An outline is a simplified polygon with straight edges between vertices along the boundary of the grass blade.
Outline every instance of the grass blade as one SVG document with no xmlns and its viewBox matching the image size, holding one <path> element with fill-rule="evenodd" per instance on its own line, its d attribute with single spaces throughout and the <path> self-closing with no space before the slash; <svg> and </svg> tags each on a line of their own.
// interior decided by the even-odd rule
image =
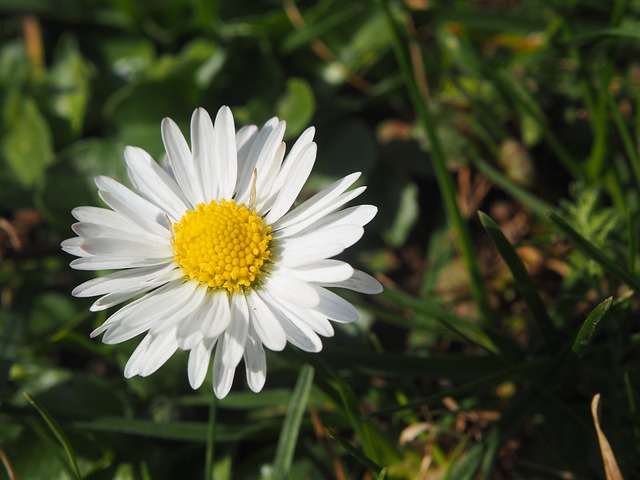
<svg viewBox="0 0 640 480">
<path fill-rule="evenodd" d="M 499 253 L 512 274 L 516 285 L 528 307 L 542 335 L 547 343 L 551 343 L 555 329 L 544 304 L 537 290 L 522 261 L 514 248 L 502 232 L 494 220 L 483 212 L 479 212 L 480 221 L 487 232 Z"/>
<path fill-rule="evenodd" d="M 445 310 L 434 302 L 418 298 L 398 290 L 387 289 L 378 297 L 384 300 L 386 299 L 393 302 L 394 304 L 436 319 L 449 328 L 461 333 L 466 337 L 489 352 L 497 355 L 499 350 L 490 337 L 481 326 L 471 320 L 456 315 Z"/>
<path fill-rule="evenodd" d="M 491 313 L 487 294 L 479 267 L 468 227 L 460 211 L 457 201 L 457 196 L 453 178 L 446 164 L 446 158 L 441 146 L 436 130 L 435 121 L 429 109 L 429 102 L 418 85 L 410 54 L 407 48 L 407 41 L 403 32 L 394 17 L 386 0 L 379 0 L 390 30 L 392 34 L 394 50 L 417 116 L 429 139 L 431 159 L 436 179 L 440 189 L 447 216 L 452 225 L 455 232 L 457 245 L 469 276 L 472 295 L 476 302 L 482 318 L 485 322 L 491 322 L 495 317 Z"/>
<path fill-rule="evenodd" d="M 46 410 L 27 393 L 23 392 L 24 396 L 31 405 L 37 410 L 51 431 L 62 446 L 66 454 L 71 473 L 78 479 L 82 478 L 77 464 L 76 457 L 72 447 L 61 428 Z"/>
<path fill-rule="evenodd" d="M 341 438 L 337 433 L 330 429 L 326 428 L 327 435 L 345 450 L 360 463 L 366 467 L 373 472 L 382 472 L 382 467 L 369 457 L 360 451 L 348 442 Z"/>
<path fill-rule="evenodd" d="M 504 175 L 484 160 L 476 156 L 471 156 L 471 161 L 478 170 L 490 180 L 507 193 L 530 208 L 535 214 L 541 217 L 545 217 L 549 212 L 555 210 L 552 205 L 539 198 L 527 190 L 510 180 Z"/>
<path fill-rule="evenodd" d="M 280 435 L 274 461 L 272 479 L 288 478 L 303 416 L 306 409 L 312 385 L 313 386 L 314 368 L 306 363 L 301 369 L 296 385 L 291 397 L 287 414 L 284 420 L 283 426 Z"/>
<path fill-rule="evenodd" d="M 613 298 L 609 297 L 599 304 L 589 315 L 581 327 L 573 344 L 571 351 L 578 359 L 585 355 L 587 349 L 601 325 L 603 320 L 605 319 L 609 312 L 613 302 Z"/>
<path fill-rule="evenodd" d="M 615 278 L 625 283 L 637 291 L 640 291 L 640 281 L 626 272 L 606 256 L 601 250 L 597 248 L 575 230 L 562 218 L 553 212 L 550 212 L 548 217 L 574 245 L 589 257 L 598 263 Z"/>
</svg>

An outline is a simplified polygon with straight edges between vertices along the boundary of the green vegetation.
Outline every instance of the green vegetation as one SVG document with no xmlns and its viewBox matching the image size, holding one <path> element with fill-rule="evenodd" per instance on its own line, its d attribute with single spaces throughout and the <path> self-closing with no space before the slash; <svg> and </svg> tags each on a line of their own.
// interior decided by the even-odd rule
<svg viewBox="0 0 640 480">
<path fill-rule="evenodd" d="M 640 224 L 640 3 L 635 0 L 469 1 L 455 0 L 251 1 L 1 0 L 0 5 L 0 436 L 1 478 L 40 479 L 400 479 L 615 479 L 614 457 L 625 479 L 640 478 L 640 345 L 638 251 Z M 372 297 L 344 294 L 363 313 L 360 324 L 340 325 L 319 354 L 306 354 L 289 345 L 284 352 L 268 352 L 269 375 L 262 394 L 250 393 L 239 368 L 233 391 L 222 401 L 214 400 L 210 379 L 196 392 L 188 386 L 185 354 L 179 353 L 151 377 L 123 379 L 123 367 L 138 341 L 108 346 L 88 336 L 108 315 L 88 311 L 92 300 L 72 298 L 70 290 L 93 274 L 71 270 L 59 244 L 71 235 L 72 207 L 100 204 L 92 177 L 105 174 L 127 183 L 123 147 L 135 144 L 162 161 L 161 119 L 171 116 L 186 133 L 192 111 L 200 105 L 213 114 L 222 104 L 231 106 L 238 124 L 261 124 L 275 114 L 286 120 L 289 145 L 309 124 L 317 127 L 318 161 L 304 196 L 351 172 L 363 171 L 364 201 L 379 207 L 378 215 L 346 258 L 384 283 L 386 292 Z M 597 393 L 601 410 L 595 426 L 590 404 Z"/>
</svg>

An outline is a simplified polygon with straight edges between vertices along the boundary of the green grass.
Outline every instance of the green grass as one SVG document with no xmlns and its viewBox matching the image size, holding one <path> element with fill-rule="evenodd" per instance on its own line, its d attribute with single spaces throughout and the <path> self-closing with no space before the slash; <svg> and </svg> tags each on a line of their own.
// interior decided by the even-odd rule
<svg viewBox="0 0 640 480">
<path fill-rule="evenodd" d="M 161 2 L 6 0 L 0 3 L 0 406 L 0 478 L 168 479 L 173 478 L 260 479 L 571 478 L 607 478 L 589 405 L 600 394 L 600 424 L 625 478 L 640 477 L 640 336 L 637 269 L 640 210 L 640 46 L 640 5 L 633 1 L 406 1 L 369 0 L 304 2 L 165 0 Z M 287 120 L 288 145 L 309 125 L 317 127 L 318 160 L 304 196 L 353 171 L 362 171 L 366 202 L 380 209 L 361 241 L 343 258 L 380 279 L 386 291 L 378 296 L 345 295 L 363 314 L 357 325 L 340 325 L 319 354 L 307 354 L 289 346 L 282 352 L 268 352 L 268 376 L 264 391 L 253 395 L 239 372 L 229 397 L 214 402 L 210 379 L 196 392 L 187 385 L 187 355 L 179 352 L 151 377 L 123 379 L 122 369 L 138 341 L 109 346 L 87 336 L 108 315 L 89 312 L 90 301 L 71 297 L 71 289 L 92 275 L 70 269 L 58 243 L 71 235 L 72 207 L 99 204 L 92 177 L 105 174 L 125 182 L 124 146 L 141 146 L 159 160 L 163 153 L 159 122 L 168 115 L 185 131 L 194 108 L 201 106 L 214 113 L 224 103 L 232 108 L 237 124 L 262 123 L 275 114 Z"/>
</svg>

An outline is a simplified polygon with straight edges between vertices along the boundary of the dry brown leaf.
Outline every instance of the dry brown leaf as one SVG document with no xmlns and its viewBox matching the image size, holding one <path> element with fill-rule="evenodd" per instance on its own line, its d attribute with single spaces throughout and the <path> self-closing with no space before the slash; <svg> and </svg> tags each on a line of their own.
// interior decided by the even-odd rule
<svg viewBox="0 0 640 480">
<path fill-rule="evenodd" d="M 591 410 L 603 460 L 607 480 L 624 480 L 610 445 L 605 435 L 600 426 L 599 409 L 600 394 L 598 393 L 593 398 L 591 404 Z"/>
</svg>

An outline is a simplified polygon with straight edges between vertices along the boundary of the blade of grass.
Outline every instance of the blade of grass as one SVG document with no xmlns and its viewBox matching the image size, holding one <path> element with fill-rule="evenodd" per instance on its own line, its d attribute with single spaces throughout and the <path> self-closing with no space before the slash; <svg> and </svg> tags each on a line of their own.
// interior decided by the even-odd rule
<svg viewBox="0 0 640 480">
<path fill-rule="evenodd" d="M 61 444 L 67 456 L 69 470 L 74 477 L 78 479 L 82 478 L 78 467 L 74 450 L 62 430 L 53 417 L 37 402 L 26 392 L 22 392 L 24 396 L 31 405 L 36 409 L 60 444 Z"/>
<path fill-rule="evenodd" d="M 387 24 L 392 33 L 394 51 L 414 108 L 418 118 L 427 135 L 431 148 L 431 159 L 448 218 L 451 223 L 456 234 L 456 242 L 470 279 L 471 292 L 476 302 L 483 321 L 490 324 L 496 316 L 492 316 L 487 294 L 467 225 L 459 209 L 454 182 L 451 174 L 446 165 L 446 159 L 437 134 L 434 120 L 428 106 L 428 101 L 418 84 L 404 33 L 394 17 L 386 0 L 378 0 L 387 20 Z"/>
<path fill-rule="evenodd" d="M 638 152 L 628 128 L 621 114 L 617 104 L 613 96 L 608 88 L 603 88 L 604 94 L 605 92 L 609 108 L 613 116 L 614 122 L 619 135 L 632 170 L 637 184 L 640 188 L 640 156 Z M 600 70 L 600 82 L 604 83 L 606 79 L 604 73 Z"/>
<path fill-rule="evenodd" d="M 548 314 L 545 306 L 535 286 L 533 281 L 529 275 L 524 264 L 514 248 L 504 235 L 494 220 L 483 212 L 478 212 L 482 224 L 508 268 L 512 273 L 516 286 L 520 292 L 532 315 L 542 336 L 548 344 L 552 343 L 555 331 L 554 326 Z"/>
<path fill-rule="evenodd" d="M 396 305 L 425 315 L 437 319 L 444 325 L 453 329 L 457 332 L 461 332 L 464 336 L 470 339 L 484 349 L 494 354 L 499 354 L 499 350 L 488 334 L 485 331 L 483 327 L 468 319 L 463 318 L 444 310 L 434 302 L 417 298 L 398 290 L 387 289 L 378 297 L 383 300 L 387 299 L 391 301 Z"/>
<path fill-rule="evenodd" d="M 384 416 L 401 411 L 424 407 L 438 402 L 447 396 L 451 396 L 455 398 L 469 393 L 478 394 L 481 389 L 489 388 L 496 383 L 501 382 L 518 375 L 527 373 L 529 371 L 536 371 L 549 365 L 553 359 L 543 359 L 539 358 L 531 361 L 524 362 L 514 366 L 500 370 L 481 378 L 447 390 L 422 398 L 391 407 L 390 407 L 367 413 L 371 417 Z"/>
<path fill-rule="evenodd" d="M 479 157 L 472 156 L 470 159 L 476 167 L 481 172 L 490 180 L 497 185 L 503 190 L 528 207 L 537 215 L 541 217 L 545 217 L 549 211 L 554 211 L 554 207 L 550 204 L 542 200 L 510 180 L 487 162 Z"/>
<path fill-rule="evenodd" d="M 610 274 L 617 279 L 628 285 L 637 291 L 640 291 L 640 281 L 626 272 L 606 256 L 601 250 L 597 248 L 575 230 L 563 219 L 558 215 L 552 212 L 547 215 L 548 217 L 576 247 L 592 259 L 598 263 Z"/>
<path fill-rule="evenodd" d="M 313 382 L 314 374 L 314 368 L 310 365 L 306 364 L 301 368 L 298 379 L 290 400 L 288 409 L 280 435 L 274 460 L 273 471 L 272 477 L 276 479 L 284 478 L 288 478 L 300 429 L 303 416 L 306 409 Z"/>
<path fill-rule="evenodd" d="M 498 91 L 502 92 L 510 102 L 519 107 L 536 121 L 545 140 L 553 150 L 559 160 L 567 171 L 576 179 L 585 179 L 586 175 L 585 171 L 572 155 L 567 151 L 546 120 L 543 116 L 539 107 L 535 101 L 526 91 L 522 86 L 514 83 L 513 78 L 509 77 L 503 72 L 497 72 L 488 68 L 483 68 L 483 73 L 496 84 Z"/>
<path fill-rule="evenodd" d="M 627 225 L 628 251 L 628 270 L 630 275 L 636 277 L 636 262 L 637 246 L 636 239 L 634 231 L 634 223 L 633 214 L 631 209 L 627 209 L 626 221 Z"/>
<path fill-rule="evenodd" d="M 635 389 L 633 387 L 629 378 L 628 372 L 625 372 L 624 376 L 625 388 L 628 402 L 629 406 L 629 410 L 632 415 L 632 418 L 637 419 L 639 418 L 637 414 L 638 412 Z M 637 420 L 635 421 L 633 430 L 637 445 L 640 445 L 640 427 Z"/>
<path fill-rule="evenodd" d="M 342 438 L 335 432 L 329 428 L 325 428 L 326 434 L 349 454 L 364 466 L 373 472 L 381 472 L 383 468 L 373 460 Z"/>
<path fill-rule="evenodd" d="M 601 326 L 603 320 L 607 317 L 613 302 L 613 298 L 609 297 L 602 302 L 590 313 L 580 329 L 573 343 L 571 350 L 573 355 L 579 358 L 583 357 L 588 347 L 591 343 L 595 335 Z"/>
</svg>

